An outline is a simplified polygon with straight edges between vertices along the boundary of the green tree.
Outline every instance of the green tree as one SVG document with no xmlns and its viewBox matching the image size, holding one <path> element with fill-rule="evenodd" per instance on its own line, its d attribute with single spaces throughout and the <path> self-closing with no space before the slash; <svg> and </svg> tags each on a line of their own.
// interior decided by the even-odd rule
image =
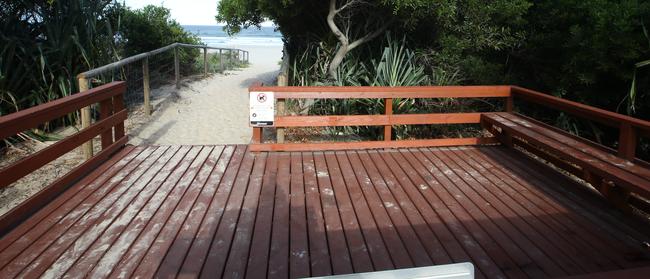
<svg viewBox="0 0 650 279">
<path fill-rule="evenodd" d="M 147 5 L 141 9 L 133 10 L 125 7 L 122 16 L 122 28 L 120 33 L 123 37 L 123 47 L 125 57 L 152 50 L 177 42 L 191 44 L 199 44 L 200 40 L 198 37 L 185 31 L 180 24 L 171 18 L 170 10 L 164 7 L 151 5 Z"/>
</svg>

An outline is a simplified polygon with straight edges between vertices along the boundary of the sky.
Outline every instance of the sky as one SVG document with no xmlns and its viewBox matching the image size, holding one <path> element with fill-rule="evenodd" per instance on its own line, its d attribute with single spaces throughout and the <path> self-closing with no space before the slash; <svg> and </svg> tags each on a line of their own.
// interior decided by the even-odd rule
<svg viewBox="0 0 650 279">
<path fill-rule="evenodd" d="M 217 5 L 220 0 L 117 0 L 124 3 L 128 6 L 137 9 L 150 4 L 161 6 L 160 5 L 170 9 L 172 17 L 182 25 L 216 25 L 217 23 L 215 19 L 217 12 Z M 263 26 L 271 26 L 271 22 L 265 22 Z"/>
</svg>

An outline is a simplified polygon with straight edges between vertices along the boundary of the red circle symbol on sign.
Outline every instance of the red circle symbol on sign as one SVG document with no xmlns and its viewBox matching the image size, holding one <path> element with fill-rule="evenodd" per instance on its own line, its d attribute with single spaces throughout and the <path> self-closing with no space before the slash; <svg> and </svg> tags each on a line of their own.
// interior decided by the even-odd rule
<svg viewBox="0 0 650 279">
<path fill-rule="evenodd" d="M 259 93 L 257 96 L 257 98 L 258 102 L 263 103 L 267 100 L 267 98 L 266 94 L 262 93 Z"/>
</svg>

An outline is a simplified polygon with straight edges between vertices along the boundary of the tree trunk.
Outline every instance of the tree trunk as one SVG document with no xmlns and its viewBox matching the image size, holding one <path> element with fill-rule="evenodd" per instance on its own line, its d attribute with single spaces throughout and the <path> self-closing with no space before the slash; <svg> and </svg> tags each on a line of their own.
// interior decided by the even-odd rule
<svg viewBox="0 0 650 279">
<path fill-rule="evenodd" d="M 328 16 L 327 17 L 327 22 L 332 32 L 336 37 L 340 44 L 339 48 L 328 67 L 328 74 L 332 79 L 336 79 L 337 75 L 337 70 L 340 65 L 347 54 L 355 48 L 375 38 L 388 28 L 393 20 L 383 23 L 383 25 L 373 32 L 366 35 L 350 43 L 347 33 L 345 35 L 337 25 L 335 19 L 338 13 L 353 6 L 359 2 L 356 0 L 349 0 L 339 8 L 336 7 L 337 0 L 330 0 Z M 349 28 L 343 28 L 346 30 Z"/>
<path fill-rule="evenodd" d="M 349 51 L 349 49 L 348 45 L 341 45 L 340 47 L 331 61 L 328 68 L 328 73 L 331 78 L 336 79 L 337 75 L 337 70 L 340 65 L 345 57 Z"/>
</svg>

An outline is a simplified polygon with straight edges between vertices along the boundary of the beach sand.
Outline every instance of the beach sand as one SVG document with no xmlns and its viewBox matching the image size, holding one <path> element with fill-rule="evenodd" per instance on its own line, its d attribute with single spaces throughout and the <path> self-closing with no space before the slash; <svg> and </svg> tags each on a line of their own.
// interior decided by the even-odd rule
<svg viewBox="0 0 650 279">
<path fill-rule="evenodd" d="M 250 64 L 247 68 L 228 71 L 224 74 L 216 74 L 206 79 L 194 81 L 184 81 L 180 89 L 175 92 L 167 92 L 176 89 L 170 86 L 153 95 L 164 96 L 164 101 L 157 100 L 154 113 L 144 121 L 133 119 L 131 121 L 144 122 L 138 127 L 134 127 L 130 132 L 130 144 L 189 145 L 235 144 L 245 144 L 250 142 L 252 131 L 248 124 L 248 87 L 257 80 L 267 84 L 274 83 L 278 73 L 282 52 L 282 46 L 228 46 L 250 51 Z"/>
</svg>

